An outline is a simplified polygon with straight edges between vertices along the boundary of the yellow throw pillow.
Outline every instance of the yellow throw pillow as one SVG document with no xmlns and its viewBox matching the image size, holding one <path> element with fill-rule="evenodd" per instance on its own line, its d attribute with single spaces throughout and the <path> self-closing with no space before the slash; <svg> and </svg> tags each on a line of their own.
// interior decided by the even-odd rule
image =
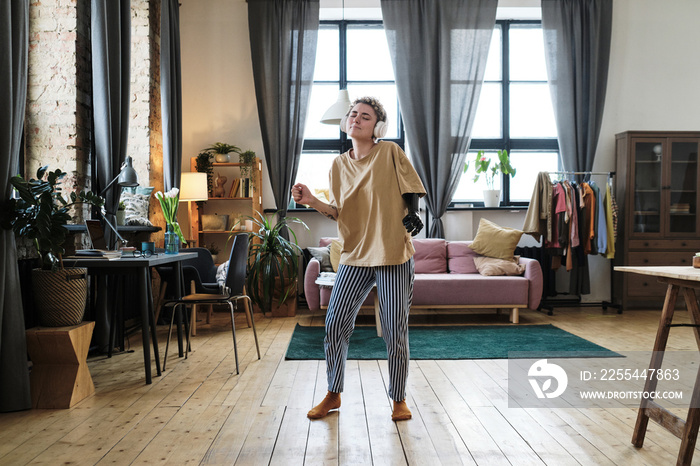
<svg viewBox="0 0 700 466">
<path fill-rule="evenodd" d="M 332 268 L 334 272 L 337 272 L 341 255 L 342 248 L 342 244 L 337 240 L 332 240 L 331 244 L 330 253 L 330 259 Z"/>
<path fill-rule="evenodd" d="M 502 227 L 481 217 L 476 237 L 470 246 L 472 250 L 484 256 L 508 260 L 513 261 L 514 251 L 523 233 L 522 231 L 506 227 Z"/>
</svg>

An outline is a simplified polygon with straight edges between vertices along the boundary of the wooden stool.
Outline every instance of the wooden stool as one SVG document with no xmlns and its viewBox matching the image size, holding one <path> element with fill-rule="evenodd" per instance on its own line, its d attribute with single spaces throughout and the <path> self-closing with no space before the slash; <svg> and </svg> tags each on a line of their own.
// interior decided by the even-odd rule
<svg viewBox="0 0 700 466">
<path fill-rule="evenodd" d="M 35 327 L 26 331 L 28 353 L 33 363 L 30 377 L 33 408 L 69 408 L 94 393 L 95 389 L 86 361 L 95 322 L 83 322 L 79 325 L 66 327 Z"/>
</svg>

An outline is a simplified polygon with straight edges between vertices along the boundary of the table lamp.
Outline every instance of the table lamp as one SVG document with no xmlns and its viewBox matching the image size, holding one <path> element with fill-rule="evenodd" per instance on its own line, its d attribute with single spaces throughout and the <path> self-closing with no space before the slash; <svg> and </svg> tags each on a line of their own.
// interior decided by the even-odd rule
<svg viewBox="0 0 700 466">
<path fill-rule="evenodd" d="M 138 181 L 138 177 L 136 172 L 132 165 L 132 158 L 128 155 L 121 167 L 120 172 L 103 190 L 100 194 L 102 197 L 116 181 L 120 187 L 135 187 L 139 185 Z M 116 228 L 110 223 L 102 209 L 100 209 L 100 213 L 105 222 L 118 238 L 122 245 L 126 245 L 127 242 L 124 239 L 118 232 Z"/>
<path fill-rule="evenodd" d="M 204 201 L 208 200 L 208 182 L 206 173 L 194 172 L 182 172 L 181 177 L 179 199 L 181 202 L 188 201 L 188 210 L 190 222 L 190 236 L 193 237 L 198 230 L 197 225 L 193 225 L 192 219 L 196 217 L 192 213 L 192 201 Z"/>
</svg>

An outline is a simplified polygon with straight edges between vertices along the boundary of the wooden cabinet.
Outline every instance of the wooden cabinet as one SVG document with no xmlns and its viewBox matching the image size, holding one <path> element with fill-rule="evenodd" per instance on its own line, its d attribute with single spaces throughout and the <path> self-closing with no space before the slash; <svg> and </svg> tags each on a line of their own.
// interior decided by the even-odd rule
<svg viewBox="0 0 700 466">
<path fill-rule="evenodd" d="M 244 216 L 257 216 L 255 212 L 262 212 L 262 162 L 257 157 L 250 178 L 248 193 L 242 193 L 240 189 L 233 193 L 231 189 L 234 180 L 242 180 L 241 163 L 213 163 L 214 179 L 218 174 L 227 178 L 224 187 L 224 197 L 213 197 L 211 192 L 208 201 L 192 202 L 189 209 L 190 233 L 189 237 L 195 240 L 195 246 L 206 247 L 213 243 L 219 246 L 221 250 L 218 260 L 220 262 L 227 260 L 230 254 L 231 244 L 227 244 L 228 237 L 237 220 Z M 202 220 L 204 215 L 228 215 L 227 226 L 222 230 L 207 230 Z M 245 231 L 245 220 L 234 227 L 238 231 Z M 191 171 L 195 171 L 196 158 L 191 158 Z"/>
<path fill-rule="evenodd" d="M 700 204 L 700 171 L 698 163 L 698 156 L 700 145 L 700 132 L 662 131 L 629 131 L 616 135 L 616 165 L 617 177 L 616 198 L 619 209 L 617 250 L 614 265 L 692 265 L 692 256 L 700 250 L 700 216 L 697 209 Z M 666 288 L 651 277 L 624 273 L 614 273 L 614 293 L 616 302 L 621 303 L 624 309 L 662 309 Z"/>
</svg>

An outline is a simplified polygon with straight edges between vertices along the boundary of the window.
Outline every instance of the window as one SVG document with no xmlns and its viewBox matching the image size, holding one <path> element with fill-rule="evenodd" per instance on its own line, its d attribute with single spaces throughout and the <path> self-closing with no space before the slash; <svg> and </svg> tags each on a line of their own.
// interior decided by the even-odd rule
<svg viewBox="0 0 700 466">
<path fill-rule="evenodd" d="M 502 191 L 503 205 L 525 205 L 529 202 L 538 171 L 557 171 L 560 167 L 556 127 L 547 80 L 542 29 L 540 21 L 498 21 L 493 33 L 485 75 L 472 132 L 472 138 L 468 155 L 469 169 L 463 176 L 453 197 L 453 204 L 467 202 L 477 205 L 483 201 L 482 191 L 487 186 L 483 176 L 474 184 L 474 160 L 477 152 L 482 149 L 487 156 L 496 157 L 496 150 L 507 149 L 517 173 L 514 178 L 502 177 L 495 182 Z"/>
<path fill-rule="evenodd" d="M 306 184 L 314 194 L 324 200 L 328 189 L 328 175 L 333 159 L 351 146 L 346 134 L 341 132 L 338 126 L 319 123 L 322 115 L 336 99 L 340 88 L 347 88 L 351 99 L 367 95 L 377 97 L 386 109 L 389 128 L 385 138 L 404 146 L 403 129 L 400 119 L 394 74 L 385 33 L 381 21 L 322 21 L 319 30 L 314 80 L 306 123 L 303 148 L 297 175 L 297 181 Z M 367 43 L 373 44 L 370 50 L 372 56 L 368 57 Z"/>
<path fill-rule="evenodd" d="M 495 185 L 502 190 L 503 205 L 525 205 L 529 202 L 538 171 L 557 171 L 560 165 L 555 121 L 547 81 L 542 30 L 540 21 L 498 21 L 493 33 L 482 90 L 473 127 L 469 155 L 470 169 L 463 175 L 453 198 L 453 204 L 468 202 L 478 206 L 482 201 L 486 183 L 483 176 L 474 184 L 474 158 L 479 149 L 494 157 L 498 149 L 507 149 L 517 173 L 515 178 L 500 178 Z M 305 131 L 305 137 L 296 181 L 306 184 L 317 196 L 324 197 L 328 189 L 328 174 L 333 158 L 351 147 L 347 137 L 337 126 L 319 123 L 323 113 L 337 97 L 339 89 L 346 86 L 352 98 L 371 94 L 381 100 L 388 112 L 389 130 L 386 139 L 395 141 L 404 148 L 404 135 L 400 115 L 392 65 L 382 21 L 323 21 L 320 26 L 314 79 Z M 360 45 L 372 42 L 372 60 L 367 60 L 367 49 Z"/>
</svg>

